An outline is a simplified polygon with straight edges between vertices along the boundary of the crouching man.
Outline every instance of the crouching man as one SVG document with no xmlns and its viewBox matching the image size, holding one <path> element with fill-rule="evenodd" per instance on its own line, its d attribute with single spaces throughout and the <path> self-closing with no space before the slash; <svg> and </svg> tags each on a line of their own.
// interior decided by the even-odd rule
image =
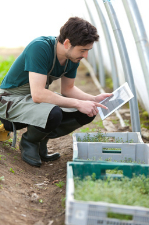
<svg viewBox="0 0 149 225">
<path fill-rule="evenodd" d="M 60 33 L 58 37 L 48 36 L 39 37 L 30 42 L 13 64 L 7 74 L 4 78 L 0 87 L 0 119 L 6 132 L 13 131 L 15 127 L 18 130 L 27 127 L 27 131 L 22 136 L 20 143 L 20 147 L 22 159 L 29 164 L 35 166 L 41 166 L 41 161 L 49 161 L 59 159 L 60 153 L 48 154 L 47 143 L 49 139 L 56 138 L 70 133 L 76 129 L 84 125 L 89 123 L 94 119 L 98 112 L 97 107 L 106 107 L 98 103 L 102 100 L 111 95 L 112 94 L 102 94 L 95 96 L 86 93 L 82 91 L 74 85 L 76 75 L 80 60 L 88 55 L 88 51 L 92 48 L 95 41 L 98 41 L 99 36 L 95 27 L 85 20 L 77 17 L 72 17 L 60 28 Z M 61 79 L 61 95 L 53 92 L 48 89 L 52 82 L 57 79 Z"/>
</svg>

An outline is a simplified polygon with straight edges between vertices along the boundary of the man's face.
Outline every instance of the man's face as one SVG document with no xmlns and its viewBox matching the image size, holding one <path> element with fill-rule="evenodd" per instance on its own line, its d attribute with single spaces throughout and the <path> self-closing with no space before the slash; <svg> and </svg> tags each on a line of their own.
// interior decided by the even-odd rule
<svg viewBox="0 0 149 225">
<path fill-rule="evenodd" d="M 89 44 L 85 45 L 87 46 L 74 46 L 76 47 L 70 46 L 71 47 L 67 50 L 66 55 L 66 57 L 72 61 L 72 62 L 76 63 L 81 62 L 79 61 L 83 58 L 87 58 L 88 54 L 88 51 L 92 49 L 93 45 L 93 43 Z"/>
</svg>

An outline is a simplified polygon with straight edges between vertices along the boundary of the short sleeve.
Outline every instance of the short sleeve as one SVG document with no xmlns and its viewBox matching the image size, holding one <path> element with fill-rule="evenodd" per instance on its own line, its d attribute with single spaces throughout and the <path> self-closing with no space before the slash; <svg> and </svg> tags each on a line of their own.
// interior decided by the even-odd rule
<svg viewBox="0 0 149 225">
<path fill-rule="evenodd" d="M 73 68 L 69 70 L 64 76 L 70 78 L 75 78 L 77 73 L 77 69 L 79 65 L 79 62 L 78 64 L 74 64 L 76 65 L 72 67 Z"/>
<path fill-rule="evenodd" d="M 49 52 L 49 48 L 47 44 L 43 41 L 36 41 L 30 45 L 26 51 L 25 56 L 25 66 L 24 70 L 38 73 L 42 74 L 47 75 L 48 70 Z"/>
</svg>

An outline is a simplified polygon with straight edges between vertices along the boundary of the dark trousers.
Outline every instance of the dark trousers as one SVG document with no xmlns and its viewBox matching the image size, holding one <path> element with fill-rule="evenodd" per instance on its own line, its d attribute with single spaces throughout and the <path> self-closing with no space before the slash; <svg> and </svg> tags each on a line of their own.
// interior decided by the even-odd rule
<svg viewBox="0 0 149 225">
<path fill-rule="evenodd" d="M 60 107 L 56 106 L 51 110 L 51 111 L 48 117 L 46 126 L 47 127 L 43 128 L 36 126 L 35 127 L 42 132 L 49 133 L 57 128 L 61 123 L 63 119 L 67 119 L 75 118 L 78 123 L 82 126 L 91 122 L 95 117 L 89 117 L 85 114 L 82 113 L 78 111 L 74 112 L 66 112 L 62 111 Z M 9 131 L 13 131 L 13 127 L 11 122 L 7 120 L 0 118 L 1 122 L 3 123 L 6 130 Z M 14 122 L 15 126 L 16 126 L 16 130 L 19 130 L 28 126 L 28 124 L 18 123 L 19 122 Z"/>
</svg>

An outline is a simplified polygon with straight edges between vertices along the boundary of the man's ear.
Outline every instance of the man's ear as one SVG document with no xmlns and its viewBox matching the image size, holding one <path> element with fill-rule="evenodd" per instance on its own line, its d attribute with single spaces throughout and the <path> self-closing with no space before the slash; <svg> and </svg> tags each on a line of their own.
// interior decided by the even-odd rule
<svg viewBox="0 0 149 225">
<path fill-rule="evenodd" d="M 64 48 L 65 46 L 65 49 L 69 49 L 71 46 L 70 40 L 69 39 L 65 39 L 64 43 L 63 41 Z"/>
</svg>

